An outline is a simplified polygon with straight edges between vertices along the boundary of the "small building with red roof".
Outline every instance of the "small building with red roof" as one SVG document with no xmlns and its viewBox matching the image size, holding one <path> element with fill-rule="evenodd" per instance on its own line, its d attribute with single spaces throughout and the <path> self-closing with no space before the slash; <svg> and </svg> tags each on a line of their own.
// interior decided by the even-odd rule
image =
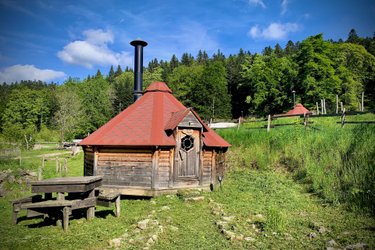
<svg viewBox="0 0 375 250">
<path fill-rule="evenodd" d="M 286 113 L 285 114 L 281 114 L 273 115 L 273 117 L 285 117 L 296 116 L 307 115 L 311 115 L 312 113 L 312 112 L 305 108 L 302 104 L 299 103 L 295 105 L 295 107 Z"/>
<path fill-rule="evenodd" d="M 138 100 L 83 140 L 80 144 L 83 148 L 84 154 L 84 175 L 103 175 L 103 186 L 108 189 L 115 189 L 123 195 L 140 195 L 151 196 L 166 192 L 173 192 L 181 188 L 212 188 L 219 176 L 223 176 L 225 165 L 225 154 L 230 144 L 208 127 L 194 110 L 186 107 L 174 97 L 170 88 L 164 82 L 153 82 Z"/>
<path fill-rule="evenodd" d="M 301 115 L 311 113 L 308 109 L 305 108 L 302 104 L 298 103 L 299 104 L 296 104 L 294 108 L 286 113 L 286 115 Z"/>
</svg>

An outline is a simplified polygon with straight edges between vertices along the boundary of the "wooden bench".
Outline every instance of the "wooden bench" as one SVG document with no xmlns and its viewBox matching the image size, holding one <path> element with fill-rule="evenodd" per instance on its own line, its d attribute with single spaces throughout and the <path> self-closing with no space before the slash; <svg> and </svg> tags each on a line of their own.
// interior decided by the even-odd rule
<svg viewBox="0 0 375 250">
<path fill-rule="evenodd" d="M 18 199 L 12 201 L 13 210 L 12 217 L 12 222 L 15 226 L 17 223 L 17 216 L 21 209 L 21 206 L 29 203 L 42 201 L 42 195 L 33 195 L 31 196 Z M 31 215 L 27 217 L 32 217 Z"/>
<path fill-rule="evenodd" d="M 104 194 L 106 193 L 99 194 L 99 195 L 97 198 L 97 205 L 108 207 L 112 207 L 112 204 L 115 204 L 115 215 L 116 217 L 120 217 L 120 197 L 121 197 L 120 193 L 112 192 L 111 193 Z"/>
<path fill-rule="evenodd" d="M 62 224 L 64 231 L 68 231 L 69 221 L 69 217 L 72 213 L 72 210 L 84 208 L 91 208 L 95 207 L 96 203 L 96 197 L 92 197 L 80 200 L 42 200 L 32 199 L 32 197 L 26 197 L 28 198 L 21 199 L 14 201 L 13 210 L 13 223 L 16 224 L 17 222 L 17 213 L 22 209 L 27 209 L 27 217 L 32 217 L 44 215 L 45 216 L 47 215 L 52 218 L 56 219 L 57 224 L 61 224 L 61 216 L 62 218 Z M 87 213 L 87 219 L 91 219 L 93 217 L 91 213 Z"/>
</svg>

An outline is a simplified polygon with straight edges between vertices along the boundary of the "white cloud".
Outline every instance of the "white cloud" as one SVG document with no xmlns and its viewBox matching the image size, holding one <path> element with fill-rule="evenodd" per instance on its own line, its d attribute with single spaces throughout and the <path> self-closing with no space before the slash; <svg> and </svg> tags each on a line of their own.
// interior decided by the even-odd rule
<svg viewBox="0 0 375 250">
<path fill-rule="evenodd" d="M 0 83 L 4 82 L 9 83 L 24 80 L 33 80 L 50 81 L 54 79 L 61 78 L 66 76 L 64 72 L 47 69 L 39 69 L 37 68 L 33 65 L 21 65 L 17 64 L 19 65 L 14 65 L 0 70 Z"/>
<path fill-rule="evenodd" d="M 63 61 L 70 64 L 80 65 L 87 68 L 91 68 L 95 65 L 128 65 L 132 63 L 132 58 L 129 53 L 124 51 L 120 52 L 115 52 L 108 48 L 108 44 L 114 42 L 114 34 L 110 31 L 104 31 L 100 29 L 96 30 L 89 29 L 82 32 L 86 39 L 82 40 L 74 41 L 65 46 L 63 50 L 58 52 L 57 56 Z"/>
<path fill-rule="evenodd" d="M 289 2 L 289 0 L 282 0 L 281 5 L 281 15 L 284 15 L 287 11 L 288 6 Z"/>
<path fill-rule="evenodd" d="M 264 0 L 249 0 L 249 2 L 251 5 L 258 6 L 258 5 L 262 7 L 262 8 L 266 8 L 266 6 L 263 1 Z"/>
<path fill-rule="evenodd" d="M 286 24 L 278 23 L 271 23 L 267 28 L 263 29 L 259 28 L 259 26 L 255 25 L 249 30 L 248 35 L 255 39 L 259 38 L 263 39 L 272 40 L 282 40 L 286 39 L 287 35 L 292 32 L 295 32 L 299 30 L 299 25 L 295 23 L 284 23 Z"/>
</svg>

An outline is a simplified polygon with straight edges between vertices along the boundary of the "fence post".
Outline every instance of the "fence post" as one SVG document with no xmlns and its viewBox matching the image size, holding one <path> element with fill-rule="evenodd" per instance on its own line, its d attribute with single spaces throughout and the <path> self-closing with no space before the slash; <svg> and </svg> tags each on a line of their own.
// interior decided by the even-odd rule
<svg viewBox="0 0 375 250">
<path fill-rule="evenodd" d="M 362 92 L 361 105 L 361 111 L 364 112 L 364 92 Z"/>
<path fill-rule="evenodd" d="M 56 157 L 56 173 L 58 173 L 59 169 L 58 157 Z"/>
<path fill-rule="evenodd" d="M 341 117 L 341 126 L 342 128 L 345 124 L 345 109 L 344 107 Z"/>
<path fill-rule="evenodd" d="M 241 115 L 238 120 L 238 123 L 237 130 L 239 130 L 241 123 L 241 117 L 242 119 Z"/>
<path fill-rule="evenodd" d="M 306 113 L 304 113 L 304 124 L 305 130 L 308 124 L 308 114 Z"/>
<path fill-rule="evenodd" d="M 319 111 L 319 106 L 317 101 L 316 104 L 317 114 L 318 116 L 320 112 Z"/>
<path fill-rule="evenodd" d="M 64 171 L 66 175 L 68 171 L 68 169 L 67 158 L 65 158 L 64 165 Z"/>
<path fill-rule="evenodd" d="M 268 121 L 267 128 L 267 132 L 269 132 L 271 127 L 271 115 L 268 115 Z"/>
<path fill-rule="evenodd" d="M 42 180 L 43 179 L 42 177 L 42 173 L 43 169 L 42 171 L 43 168 L 39 166 L 38 169 L 38 180 Z"/>
</svg>

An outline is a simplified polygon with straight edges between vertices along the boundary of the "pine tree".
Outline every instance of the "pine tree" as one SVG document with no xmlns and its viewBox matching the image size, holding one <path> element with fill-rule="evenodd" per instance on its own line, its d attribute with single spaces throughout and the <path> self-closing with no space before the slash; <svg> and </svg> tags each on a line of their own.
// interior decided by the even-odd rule
<svg viewBox="0 0 375 250">
<path fill-rule="evenodd" d="M 96 78 L 103 78 L 103 76 L 100 70 L 98 69 L 96 74 L 95 77 Z"/>
<path fill-rule="evenodd" d="M 190 66 L 194 63 L 194 59 L 192 55 L 187 53 L 183 53 L 181 59 L 181 65 Z"/>
<path fill-rule="evenodd" d="M 115 77 L 115 73 L 113 67 L 113 65 L 111 65 L 110 70 L 108 76 L 108 80 L 111 84 L 112 83 Z"/>
<path fill-rule="evenodd" d="M 178 67 L 179 63 L 178 59 L 175 54 L 173 54 L 169 65 L 170 65 L 170 68 L 171 72 L 176 68 Z"/>
<path fill-rule="evenodd" d="M 279 58 L 283 57 L 284 53 L 284 52 L 280 45 L 277 43 L 275 46 L 274 52 L 276 56 L 277 57 Z"/>
<path fill-rule="evenodd" d="M 225 61 L 225 57 L 224 55 L 220 50 L 219 48 L 216 54 L 215 52 L 213 55 L 213 61 L 220 61 L 224 63 Z"/>
<path fill-rule="evenodd" d="M 122 73 L 123 72 L 120 65 L 118 65 L 117 69 L 114 75 L 116 77 L 120 76 Z"/>
<path fill-rule="evenodd" d="M 346 42 L 353 43 L 359 44 L 358 43 L 360 42 L 360 38 L 359 38 L 355 29 L 351 29 L 348 35 L 348 38 Z"/>
</svg>

